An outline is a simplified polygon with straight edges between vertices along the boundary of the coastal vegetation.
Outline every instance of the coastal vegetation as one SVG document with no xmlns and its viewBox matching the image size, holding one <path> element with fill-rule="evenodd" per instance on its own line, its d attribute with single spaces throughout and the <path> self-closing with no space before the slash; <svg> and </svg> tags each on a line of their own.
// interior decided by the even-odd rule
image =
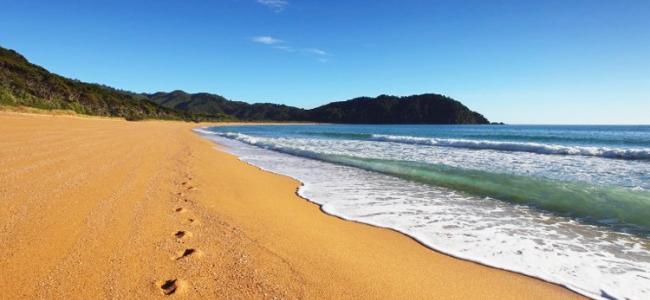
<svg viewBox="0 0 650 300">
<path fill-rule="evenodd" d="M 14 51 L 0 47 L 0 104 L 8 106 L 25 106 L 51 110 L 70 110 L 80 114 L 103 116 L 123 117 L 129 120 L 136 120 L 148 118 L 159 119 L 188 120 L 200 120 L 199 116 L 193 116 L 184 112 L 162 107 L 146 99 L 141 99 L 129 93 L 98 84 L 87 83 L 67 78 L 54 74 L 39 66 L 30 63 L 21 55 Z"/>
<path fill-rule="evenodd" d="M 330 103 L 310 110 L 278 104 L 266 103 L 251 104 L 246 102 L 229 100 L 222 96 L 208 93 L 188 93 L 178 90 L 172 92 L 136 93 L 121 90 L 99 84 L 89 83 L 63 77 L 32 63 L 15 51 L 0 47 L 0 105 L 9 106 L 24 106 L 50 110 L 67 110 L 82 114 L 102 116 L 123 117 L 128 120 L 159 119 L 194 121 L 303 121 L 337 123 L 408 124 L 489 124 L 488 120 L 479 113 L 472 111 L 461 103 L 449 97 L 437 94 L 427 94 L 402 97 L 383 95 L 374 98 L 362 97 L 344 101 Z"/>
<path fill-rule="evenodd" d="M 208 93 L 198 93 L 192 94 L 179 90 L 168 93 L 160 92 L 152 94 L 139 94 L 144 98 L 165 107 L 174 109 L 192 114 L 215 115 L 227 116 L 234 120 L 257 121 L 307 121 L 308 119 L 304 109 L 283 105 L 268 103 L 262 103 L 250 104 L 245 102 L 228 100 L 222 96 Z"/>
<path fill-rule="evenodd" d="M 334 123 L 379 124 L 489 124 L 488 120 L 482 115 L 469 109 L 461 103 L 451 98 L 437 94 L 423 94 L 404 97 L 381 95 L 375 98 L 361 97 L 346 101 L 336 102 L 321 106 L 309 111 L 309 117 L 311 121 Z"/>
</svg>

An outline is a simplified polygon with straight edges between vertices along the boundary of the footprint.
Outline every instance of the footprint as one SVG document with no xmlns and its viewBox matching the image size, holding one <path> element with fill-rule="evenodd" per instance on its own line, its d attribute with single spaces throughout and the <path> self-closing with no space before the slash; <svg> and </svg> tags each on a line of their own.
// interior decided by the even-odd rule
<svg viewBox="0 0 650 300">
<path fill-rule="evenodd" d="M 188 248 L 183 251 L 179 253 L 178 254 L 174 259 L 177 260 L 183 259 L 189 257 L 189 256 L 198 257 L 202 256 L 202 252 L 199 251 L 199 250 L 191 248 Z"/>
<path fill-rule="evenodd" d="M 179 207 L 175 209 L 175 212 L 179 213 L 183 213 L 187 212 L 187 209 L 180 207 Z"/>
<path fill-rule="evenodd" d="M 171 295 L 175 293 L 179 287 L 177 279 L 171 279 L 165 281 L 161 284 L 159 286 L 161 290 L 164 295 Z"/>
<path fill-rule="evenodd" d="M 192 186 L 188 186 L 187 188 L 188 192 L 190 190 L 196 189 Z"/>
<path fill-rule="evenodd" d="M 193 218 L 190 218 L 186 219 L 184 223 L 190 225 L 196 225 L 200 224 L 199 220 Z"/>
<path fill-rule="evenodd" d="M 176 232 L 175 231 L 174 235 L 177 239 L 181 240 L 186 239 L 192 236 L 192 233 L 188 231 L 180 230 Z"/>
</svg>

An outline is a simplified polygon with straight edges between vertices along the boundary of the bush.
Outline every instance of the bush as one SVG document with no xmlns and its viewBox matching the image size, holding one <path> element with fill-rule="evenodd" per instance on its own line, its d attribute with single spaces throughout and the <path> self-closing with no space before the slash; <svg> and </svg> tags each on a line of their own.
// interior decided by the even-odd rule
<svg viewBox="0 0 650 300">
<path fill-rule="evenodd" d="M 15 98 L 8 90 L 4 88 L 0 88 L 0 104 L 13 106 L 17 105 L 17 102 Z"/>
</svg>

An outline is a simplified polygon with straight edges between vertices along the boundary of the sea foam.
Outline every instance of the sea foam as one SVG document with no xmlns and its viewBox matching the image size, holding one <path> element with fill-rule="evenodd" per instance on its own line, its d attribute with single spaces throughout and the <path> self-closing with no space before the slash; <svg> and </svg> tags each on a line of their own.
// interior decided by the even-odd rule
<svg viewBox="0 0 650 300">
<path fill-rule="evenodd" d="M 633 148 L 617 148 L 555 145 L 529 142 L 507 142 L 483 140 L 457 139 L 430 138 L 407 136 L 398 136 L 390 135 L 372 134 L 369 138 L 370 140 L 413 144 L 444 147 L 451 147 L 475 149 L 484 149 L 504 151 L 508 151 L 527 152 L 543 154 L 592 156 L 608 158 L 636 160 L 646 160 L 650 159 L 650 149 L 642 148 L 637 149 Z"/>
<path fill-rule="evenodd" d="M 393 159 L 382 159 L 363 157 L 363 153 L 343 155 L 325 148 L 309 147 L 292 143 L 285 139 L 257 137 L 233 132 L 218 133 L 218 135 L 244 142 L 252 145 L 293 155 L 349 166 L 452 189 L 483 197 L 492 197 L 500 200 L 537 207 L 565 216 L 581 218 L 585 221 L 607 225 L 617 225 L 622 228 L 637 231 L 644 235 L 650 236 L 650 192 L 631 188 L 603 187 L 578 182 L 551 180 L 543 178 L 482 171 L 442 165 Z"/>
<path fill-rule="evenodd" d="M 304 183 L 299 192 L 302 196 L 322 206 L 325 212 L 344 218 L 378 226 L 391 228 L 404 233 L 439 251 L 461 258 L 537 277 L 566 286 L 589 297 L 607 299 L 611 297 L 637 299 L 647 299 L 650 295 L 650 246 L 646 238 L 612 231 L 605 227 L 588 225 L 574 220 L 528 207 L 495 200 L 489 197 L 479 197 L 450 189 L 385 175 L 353 167 L 310 159 L 325 155 L 337 155 L 344 146 L 353 152 L 372 151 L 365 142 L 343 143 L 276 138 L 255 137 L 238 133 L 219 133 L 208 136 L 245 161 L 267 170 L 296 178 Z M 398 155 L 386 149 L 392 157 Z"/>
</svg>

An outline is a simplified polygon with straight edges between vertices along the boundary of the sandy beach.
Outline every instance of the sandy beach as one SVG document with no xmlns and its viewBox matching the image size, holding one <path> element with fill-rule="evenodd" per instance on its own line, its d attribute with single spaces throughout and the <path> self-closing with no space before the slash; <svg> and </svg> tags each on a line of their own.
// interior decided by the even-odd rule
<svg viewBox="0 0 650 300">
<path fill-rule="evenodd" d="M 3 254 L 0 258 L 0 299 L 101 299 L 110 298 L 141 299 L 169 297 L 195 299 L 268 299 L 361 298 L 384 299 L 487 299 L 561 299 L 581 297 L 567 289 L 529 277 L 468 262 L 438 253 L 397 232 L 343 220 L 324 214 L 317 206 L 297 196 L 295 192 L 300 183 L 292 179 L 259 170 L 218 149 L 212 142 L 202 139 L 190 130 L 198 124 L 160 121 L 129 122 L 117 119 L 8 113 L 0 113 L 0 241 Z"/>
</svg>

